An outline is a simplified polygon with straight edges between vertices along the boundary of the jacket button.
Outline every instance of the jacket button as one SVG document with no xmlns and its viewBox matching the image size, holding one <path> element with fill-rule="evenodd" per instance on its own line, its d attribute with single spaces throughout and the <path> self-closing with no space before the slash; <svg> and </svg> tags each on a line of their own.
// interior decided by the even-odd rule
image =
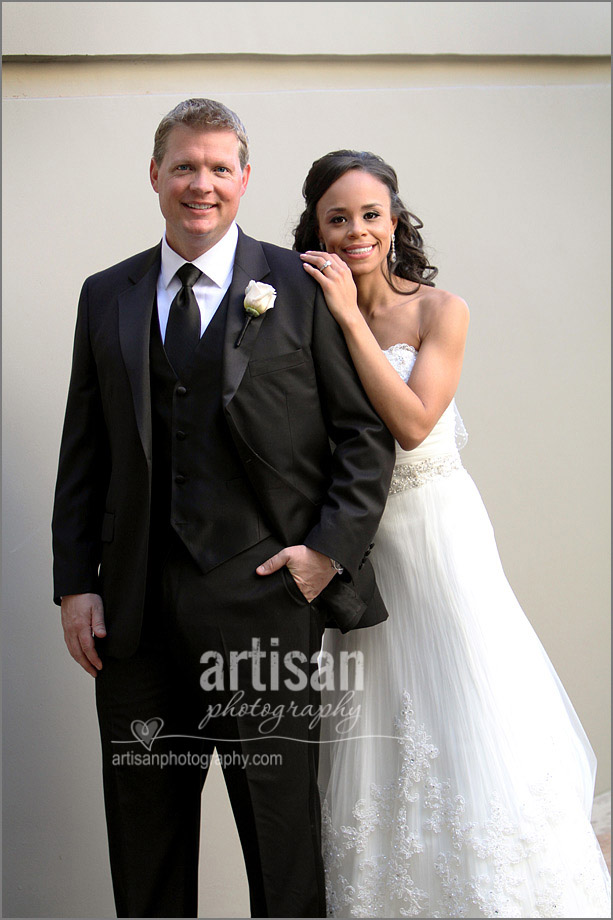
<svg viewBox="0 0 613 920">
<path fill-rule="evenodd" d="M 183 386 L 178 386 L 175 391 L 177 396 L 183 397 L 188 394 L 187 393 L 187 389 Z"/>
<path fill-rule="evenodd" d="M 186 478 L 184 475 L 180 474 L 174 477 L 176 478 L 174 479 L 175 483 L 180 485 L 185 483 L 186 482 Z"/>
<path fill-rule="evenodd" d="M 370 544 L 369 545 L 369 549 L 375 548 L 374 547 L 374 542 Z"/>
<path fill-rule="evenodd" d="M 186 433 L 183 431 L 177 431 L 175 436 L 177 440 L 182 441 L 186 440 Z"/>
</svg>

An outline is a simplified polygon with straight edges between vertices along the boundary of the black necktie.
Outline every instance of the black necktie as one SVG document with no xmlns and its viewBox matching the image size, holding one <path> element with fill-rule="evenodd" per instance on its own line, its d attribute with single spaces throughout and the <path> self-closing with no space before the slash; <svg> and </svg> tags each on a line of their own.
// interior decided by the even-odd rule
<svg viewBox="0 0 613 920">
<path fill-rule="evenodd" d="M 192 287 L 203 273 L 197 267 L 190 263 L 186 263 L 175 273 L 183 285 L 171 304 L 164 343 L 166 354 L 174 370 L 179 376 L 187 364 L 200 339 L 201 323 L 201 314 Z"/>
</svg>

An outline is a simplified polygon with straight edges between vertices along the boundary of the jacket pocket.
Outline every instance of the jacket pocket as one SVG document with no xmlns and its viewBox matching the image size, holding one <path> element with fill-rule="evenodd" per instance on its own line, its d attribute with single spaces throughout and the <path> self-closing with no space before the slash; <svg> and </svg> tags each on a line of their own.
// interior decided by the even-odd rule
<svg viewBox="0 0 613 920">
<path fill-rule="evenodd" d="M 294 600 L 303 605 L 309 605 L 309 602 L 298 586 L 287 566 L 282 566 L 281 573 L 285 588 Z"/>
<path fill-rule="evenodd" d="M 304 349 L 299 349 L 291 352 L 260 359 L 254 359 L 249 362 L 249 370 L 251 376 L 255 376 L 298 366 L 305 363 L 305 358 Z"/>
<path fill-rule="evenodd" d="M 101 531 L 101 542 L 112 542 L 114 537 L 115 514 L 107 512 L 104 514 Z"/>
</svg>

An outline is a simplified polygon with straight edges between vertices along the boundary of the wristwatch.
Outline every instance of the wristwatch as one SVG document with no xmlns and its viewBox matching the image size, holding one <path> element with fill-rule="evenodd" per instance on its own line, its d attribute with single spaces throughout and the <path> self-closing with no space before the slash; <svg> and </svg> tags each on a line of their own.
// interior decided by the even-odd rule
<svg viewBox="0 0 613 920">
<path fill-rule="evenodd" d="M 330 560 L 332 568 L 334 568 L 339 575 L 343 573 L 344 571 L 344 567 L 339 563 L 335 560 L 330 557 Z"/>
</svg>

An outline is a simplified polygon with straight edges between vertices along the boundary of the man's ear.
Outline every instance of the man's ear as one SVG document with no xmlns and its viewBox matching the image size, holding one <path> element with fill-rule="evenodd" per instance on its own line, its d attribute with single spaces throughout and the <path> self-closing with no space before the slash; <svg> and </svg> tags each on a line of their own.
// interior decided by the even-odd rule
<svg viewBox="0 0 613 920">
<path fill-rule="evenodd" d="M 150 164 L 149 172 L 151 184 L 153 188 L 156 193 L 158 192 L 158 176 L 159 172 L 157 164 L 154 158 L 152 158 Z"/>
<path fill-rule="evenodd" d="M 251 165 L 248 163 L 242 171 L 241 196 L 245 193 L 248 183 L 251 172 Z"/>
</svg>

